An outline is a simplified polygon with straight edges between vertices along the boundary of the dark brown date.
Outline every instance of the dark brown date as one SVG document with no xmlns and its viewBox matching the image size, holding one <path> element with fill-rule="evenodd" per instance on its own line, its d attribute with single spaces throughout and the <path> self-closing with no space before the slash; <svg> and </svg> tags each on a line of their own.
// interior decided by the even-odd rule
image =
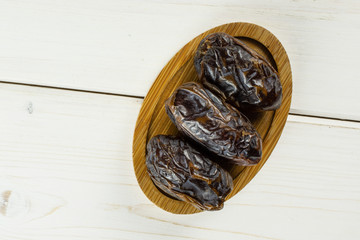
<svg viewBox="0 0 360 240">
<path fill-rule="evenodd" d="M 213 33 L 204 38 L 200 43 L 194 58 L 195 67 L 199 77 L 203 84 L 212 91 L 223 98 L 234 106 L 241 110 L 258 111 L 274 110 L 279 108 L 282 100 L 282 87 L 277 72 L 266 59 L 237 39 L 225 33 Z"/>
<path fill-rule="evenodd" d="M 228 172 L 223 169 L 218 165 L 202 155 L 187 143 L 178 137 L 161 135 L 157 135 L 150 140 L 147 145 L 147 150 L 146 163 L 149 175 L 155 184 L 162 190 L 174 198 L 188 202 L 202 210 L 218 210 L 222 209 L 225 198 L 231 191 L 233 187 L 233 183 L 232 178 Z"/>
<path fill-rule="evenodd" d="M 199 84 L 191 82 L 179 87 L 165 103 L 165 109 L 170 118 L 181 132 L 193 140 L 219 156 L 225 158 L 233 163 L 240 165 L 247 166 L 256 164 L 260 161 L 262 153 L 262 141 L 260 136 L 249 120 L 235 108 L 218 97 L 208 90 L 204 88 Z"/>
</svg>

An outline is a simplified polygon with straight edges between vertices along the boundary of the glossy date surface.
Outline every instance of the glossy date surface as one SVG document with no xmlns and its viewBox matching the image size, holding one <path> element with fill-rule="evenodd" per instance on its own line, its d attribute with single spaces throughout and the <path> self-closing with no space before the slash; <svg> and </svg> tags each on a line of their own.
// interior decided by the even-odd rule
<svg viewBox="0 0 360 240">
<path fill-rule="evenodd" d="M 195 68 L 202 83 L 208 88 L 234 106 L 241 110 L 257 111 L 274 110 L 280 107 L 282 96 L 282 87 L 277 72 L 267 60 L 256 52 L 248 47 L 241 41 L 225 33 L 213 33 L 204 38 L 200 43 L 194 58 Z"/>
<path fill-rule="evenodd" d="M 217 164 L 205 157 L 179 137 L 162 135 L 158 135 L 150 139 L 147 145 L 147 151 L 146 162 L 148 173 L 155 184 L 162 190 L 174 198 L 188 202 L 192 204 L 196 207 L 202 210 L 218 210 L 222 209 L 226 197 L 231 191 L 233 187 L 233 183 L 232 178 L 228 172 L 223 169 Z"/>
<path fill-rule="evenodd" d="M 170 118 L 181 132 L 210 151 L 230 162 L 239 165 L 248 166 L 256 164 L 260 161 L 262 153 L 262 141 L 259 134 L 248 119 L 235 108 L 218 97 L 200 84 L 190 82 L 183 85 L 176 89 L 172 95 L 165 103 L 165 109 Z"/>
</svg>

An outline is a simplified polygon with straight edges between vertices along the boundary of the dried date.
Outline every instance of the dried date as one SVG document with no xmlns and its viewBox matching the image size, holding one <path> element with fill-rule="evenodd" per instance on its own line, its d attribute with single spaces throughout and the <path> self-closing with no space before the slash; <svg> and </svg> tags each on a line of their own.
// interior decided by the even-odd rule
<svg viewBox="0 0 360 240">
<path fill-rule="evenodd" d="M 213 33 L 204 38 L 200 43 L 194 58 L 195 68 L 202 83 L 212 91 L 223 98 L 234 106 L 241 110 L 257 111 L 274 110 L 280 107 L 282 96 L 282 87 L 277 72 L 266 59 L 237 39 L 225 33 Z"/>
<path fill-rule="evenodd" d="M 179 87 L 165 103 L 165 109 L 170 118 L 181 132 L 210 151 L 224 158 L 233 163 L 240 165 L 247 166 L 256 164 L 260 161 L 262 153 L 262 141 L 260 136 L 249 120 L 240 112 L 207 89 L 196 83 L 190 82 Z"/>
<path fill-rule="evenodd" d="M 146 163 L 149 175 L 155 184 L 166 193 L 175 198 L 181 200 L 191 203 L 196 207 L 202 210 L 218 210 L 222 209 L 225 198 L 231 191 L 233 187 L 233 183 L 230 174 L 218 165 L 202 155 L 187 143 L 178 137 L 162 135 L 158 135 L 150 139 L 147 145 L 147 150 Z"/>
</svg>

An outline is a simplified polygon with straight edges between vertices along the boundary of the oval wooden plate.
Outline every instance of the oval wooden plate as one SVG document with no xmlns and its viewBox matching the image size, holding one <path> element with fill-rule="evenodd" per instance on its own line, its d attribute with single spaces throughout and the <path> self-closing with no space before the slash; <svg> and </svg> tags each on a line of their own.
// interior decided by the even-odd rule
<svg viewBox="0 0 360 240">
<path fill-rule="evenodd" d="M 233 166 L 229 169 L 234 181 L 234 189 L 227 198 L 228 199 L 232 197 L 240 191 L 256 174 L 261 168 L 269 157 L 279 138 L 286 122 L 290 106 L 292 91 L 292 80 L 290 64 L 288 57 L 283 47 L 277 38 L 267 30 L 254 24 L 237 22 L 219 26 L 202 33 L 187 44 L 172 58 L 162 70 L 153 84 L 145 98 L 138 117 L 134 134 L 133 147 L 133 161 L 135 173 L 139 184 L 141 188 L 148 198 L 158 206 L 167 211 L 178 214 L 190 214 L 199 212 L 201 211 L 187 203 L 173 199 L 165 195 L 154 185 L 147 172 L 145 163 L 146 151 L 146 145 L 149 139 L 158 134 L 177 134 L 177 130 L 170 120 L 165 111 L 164 106 L 164 102 L 172 93 L 177 87 L 186 82 L 193 81 L 198 81 L 193 62 L 194 54 L 201 40 L 210 33 L 219 32 L 224 32 L 238 38 L 262 55 L 278 70 L 283 89 L 283 98 L 281 106 L 278 110 L 255 114 L 249 117 L 262 137 L 263 141 L 263 154 L 261 162 L 255 166 L 247 167 Z"/>
</svg>

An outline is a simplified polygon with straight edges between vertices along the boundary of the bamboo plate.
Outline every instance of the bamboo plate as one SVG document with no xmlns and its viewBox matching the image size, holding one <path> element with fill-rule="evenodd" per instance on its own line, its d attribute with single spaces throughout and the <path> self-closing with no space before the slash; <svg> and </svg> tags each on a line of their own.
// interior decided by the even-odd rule
<svg viewBox="0 0 360 240">
<path fill-rule="evenodd" d="M 279 138 L 286 122 L 290 106 L 292 91 L 292 80 L 290 64 L 289 60 L 284 48 L 276 37 L 267 30 L 254 24 L 237 22 L 219 26 L 202 33 L 187 44 L 172 58 L 162 70 L 153 84 L 145 98 L 138 117 L 134 133 L 133 148 L 133 160 L 134 168 L 138 183 L 147 197 L 158 206 L 167 211 L 178 214 L 190 214 L 199 212 L 201 211 L 189 204 L 166 196 L 155 187 L 147 172 L 145 163 L 146 151 L 146 145 L 149 139 L 158 134 L 176 134 L 177 130 L 170 120 L 165 111 L 164 106 L 164 102 L 172 93 L 176 88 L 185 82 L 194 81 L 198 81 L 193 62 L 194 54 L 200 41 L 206 36 L 211 33 L 218 32 L 224 32 L 233 36 L 237 37 L 266 58 L 278 71 L 283 89 L 283 98 L 281 106 L 278 110 L 255 114 L 249 117 L 262 137 L 263 141 L 263 153 L 262 160 L 256 166 L 246 167 L 237 166 L 229 169 L 234 181 L 234 188 L 227 198 L 228 200 L 240 191 L 256 174 L 261 168 L 269 157 Z"/>
</svg>

